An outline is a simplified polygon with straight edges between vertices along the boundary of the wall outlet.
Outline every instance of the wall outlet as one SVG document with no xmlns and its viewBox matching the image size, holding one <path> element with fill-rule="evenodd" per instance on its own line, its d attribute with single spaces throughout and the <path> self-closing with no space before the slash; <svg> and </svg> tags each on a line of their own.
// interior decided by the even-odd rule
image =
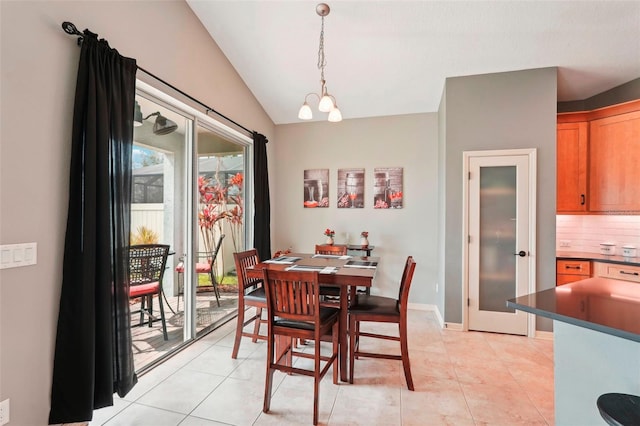
<svg viewBox="0 0 640 426">
<path fill-rule="evenodd" d="M 11 400 L 7 399 L 1 402 L 0 403 L 0 426 L 3 425 L 8 424 L 10 420 L 10 401 Z"/>
<path fill-rule="evenodd" d="M 571 247 L 571 241 L 569 240 L 561 240 L 560 243 L 560 247 L 566 248 Z"/>
</svg>

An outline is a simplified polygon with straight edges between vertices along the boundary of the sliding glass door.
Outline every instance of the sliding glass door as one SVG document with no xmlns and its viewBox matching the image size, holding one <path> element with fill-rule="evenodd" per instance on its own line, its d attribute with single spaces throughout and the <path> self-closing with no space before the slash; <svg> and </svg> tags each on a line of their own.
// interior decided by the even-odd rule
<svg viewBox="0 0 640 426">
<path fill-rule="evenodd" d="M 237 280 L 232 252 L 244 250 L 245 222 L 244 205 L 245 147 L 224 137 L 205 123 L 199 122 L 196 126 L 198 197 L 197 204 L 197 261 L 202 267 L 206 267 L 205 262 L 210 264 L 210 274 L 197 274 L 195 290 L 195 319 L 197 334 L 205 333 L 217 323 L 225 321 L 237 311 Z"/>
<path fill-rule="evenodd" d="M 185 343 L 206 333 L 237 313 L 237 280 L 234 269 L 233 252 L 244 249 L 247 236 L 247 207 L 244 199 L 252 191 L 246 180 L 251 153 L 250 139 L 228 128 L 209 117 L 139 82 L 138 87 L 134 135 L 133 164 L 133 198 L 131 208 L 131 245 L 152 243 L 169 244 L 170 253 L 162 282 L 162 300 L 153 299 L 154 319 L 150 327 L 146 314 L 141 325 L 139 314 L 132 314 L 132 332 L 135 370 L 140 372 L 152 366 Z M 164 340 L 158 303 L 162 304 L 169 339 Z M 138 311 L 142 300 L 131 299 L 131 312 Z"/>
</svg>

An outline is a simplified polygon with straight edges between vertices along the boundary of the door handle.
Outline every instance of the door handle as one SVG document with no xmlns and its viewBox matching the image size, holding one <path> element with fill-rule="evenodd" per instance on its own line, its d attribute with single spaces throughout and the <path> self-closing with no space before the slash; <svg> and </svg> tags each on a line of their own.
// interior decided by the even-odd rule
<svg viewBox="0 0 640 426">
<path fill-rule="evenodd" d="M 581 203 L 580 203 L 581 205 L 585 205 L 586 200 L 585 199 L 585 195 L 583 194 L 580 195 L 581 199 Z"/>
<path fill-rule="evenodd" d="M 514 254 L 514 255 L 522 257 L 524 257 L 528 254 L 526 252 L 521 250 L 522 251 L 518 251 L 520 252 Z"/>
</svg>

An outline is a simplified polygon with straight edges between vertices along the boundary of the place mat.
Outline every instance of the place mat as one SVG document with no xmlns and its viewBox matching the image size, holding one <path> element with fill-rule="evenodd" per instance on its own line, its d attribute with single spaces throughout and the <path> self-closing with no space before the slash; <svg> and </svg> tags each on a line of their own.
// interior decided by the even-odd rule
<svg viewBox="0 0 640 426">
<path fill-rule="evenodd" d="M 374 261 L 367 261 L 349 260 L 349 261 L 345 263 L 344 267 L 359 268 L 361 268 L 376 269 L 378 262 Z"/>
<path fill-rule="evenodd" d="M 322 274 L 334 274 L 338 271 L 338 267 L 325 266 L 327 267 L 319 266 L 299 265 L 295 265 L 284 269 L 287 271 L 316 271 Z"/>
<path fill-rule="evenodd" d="M 264 263 L 283 264 L 292 264 L 301 259 L 300 257 L 284 256 L 268 260 L 265 260 Z"/>
<path fill-rule="evenodd" d="M 352 256 L 348 255 L 340 255 L 320 254 L 315 254 L 311 257 L 316 258 L 329 258 L 346 260 L 352 258 Z"/>
</svg>

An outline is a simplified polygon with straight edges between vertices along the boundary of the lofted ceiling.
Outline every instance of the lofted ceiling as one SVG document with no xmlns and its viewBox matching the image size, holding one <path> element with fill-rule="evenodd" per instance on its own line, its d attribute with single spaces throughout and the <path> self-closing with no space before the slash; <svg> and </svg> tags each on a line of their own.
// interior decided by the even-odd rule
<svg viewBox="0 0 640 426">
<path fill-rule="evenodd" d="M 335 0 L 328 2 L 332 12 L 325 18 L 326 81 L 329 92 L 334 95 L 344 119 L 438 111 L 446 77 L 452 77 L 558 66 L 558 101 L 581 100 L 640 77 L 640 1 L 593 0 L 589 1 L 357 1 Z M 317 67 L 321 18 L 315 12 L 317 1 L 300 0 L 296 1 L 220 1 L 186 0 L 275 124 L 300 122 L 296 115 L 307 93 L 320 91 L 320 73 Z M 310 99 L 315 120 L 326 120 L 326 113 L 317 112 L 317 101 Z"/>
</svg>

